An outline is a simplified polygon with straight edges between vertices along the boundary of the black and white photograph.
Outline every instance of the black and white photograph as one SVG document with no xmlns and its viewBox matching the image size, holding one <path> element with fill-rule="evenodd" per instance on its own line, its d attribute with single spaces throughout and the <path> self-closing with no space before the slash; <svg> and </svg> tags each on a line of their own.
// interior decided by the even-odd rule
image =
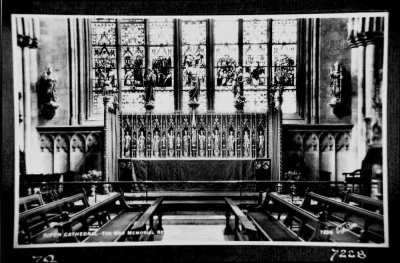
<svg viewBox="0 0 400 263">
<path fill-rule="evenodd" d="M 398 157 L 398 107 L 398 43 L 393 44 L 389 21 L 395 15 L 386 8 L 327 8 L 319 12 L 312 5 L 297 12 L 289 6 L 297 1 L 283 1 L 289 10 L 257 1 L 206 1 L 209 5 L 187 1 L 175 1 L 163 11 L 164 1 L 84 2 L 80 4 L 61 1 L 32 1 L 31 7 L 9 13 L 3 31 L 7 37 L 3 42 L 3 113 L 3 165 L 2 224 L 3 262 L 18 258 L 25 262 L 165 262 L 349 261 L 368 262 L 384 258 L 392 251 L 398 228 L 394 215 L 399 192 Z"/>
</svg>

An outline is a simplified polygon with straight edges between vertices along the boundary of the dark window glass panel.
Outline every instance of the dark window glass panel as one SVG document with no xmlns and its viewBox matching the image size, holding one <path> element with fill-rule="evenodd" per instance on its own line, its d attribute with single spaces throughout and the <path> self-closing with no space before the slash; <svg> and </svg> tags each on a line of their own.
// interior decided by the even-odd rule
<svg viewBox="0 0 400 263">
<path fill-rule="evenodd" d="M 103 45 L 105 46 L 99 47 L 95 47 L 91 50 L 93 50 L 93 67 L 96 68 L 105 68 L 103 67 L 112 68 L 116 68 L 116 47 L 108 46 Z"/>
<path fill-rule="evenodd" d="M 297 51 L 296 45 L 273 45 L 273 70 L 272 68 L 273 74 L 272 83 L 279 83 L 285 86 L 294 86 L 296 78 L 296 55 Z"/>
<path fill-rule="evenodd" d="M 163 98 L 173 97 L 173 79 L 174 47 L 174 33 L 173 26 L 174 24 L 172 20 L 150 20 L 149 25 L 149 42 L 150 46 L 149 50 L 150 66 L 153 70 L 156 75 L 156 87 L 163 91 L 169 94 L 163 94 Z M 154 110 L 163 108 L 160 105 L 156 106 Z M 161 101 L 160 95 L 156 102 L 156 104 Z"/>
<path fill-rule="evenodd" d="M 244 86 L 246 89 L 251 88 L 256 88 L 259 86 L 265 86 L 267 85 L 267 81 L 266 77 L 267 67 L 262 67 L 258 65 L 258 63 L 255 65 L 249 66 L 245 66 L 243 75 L 244 79 Z"/>
<path fill-rule="evenodd" d="M 156 82 L 156 87 L 172 87 L 173 83 L 173 47 L 166 47 L 163 46 L 159 47 L 150 47 L 150 55 L 151 67 L 155 73 L 157 77 Z"/>
<path fill-rule="evenodd" d="M 145 62 L 145 50 L 144 46 L 124 46 L 121 50 L 122 57 L 123 77 L 123 84 L 125 87 L 128 86 L 135 87 L 139 86 L 143 86 L 143 73 Z"/>
</svg>

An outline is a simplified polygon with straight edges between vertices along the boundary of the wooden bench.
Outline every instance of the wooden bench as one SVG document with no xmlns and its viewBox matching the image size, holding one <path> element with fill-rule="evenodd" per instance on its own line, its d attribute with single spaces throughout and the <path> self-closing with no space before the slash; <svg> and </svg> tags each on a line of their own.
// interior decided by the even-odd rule
<svg viewBox="0 0 400 263">
<path fill-rule="evenodd" d="M 252 223 L 242 211 L 235 203 L 231 198 L 224 197 L 228 208 L 226 212 L 226 223 L 225 234 L 229 234 L 233 232 L 235 235 L 235 239 L 242 241 L 248 241 L 259 240 L 258 236 L 258 232 L 256 228 Z M 233 231 L 230 225 L 230 218 L 231 213 L 235 216 Z"/>
<path fill-rule="evenodd" d="M 352 172 L 346 172 L 342 173 L 345 178 L 346 186 L 345 184 L 346 190 L 347 190 L 348 185 L 351 184 L 352 186 L 352 192 L 355 192 L 360 193 L 363 191 L 364 183 L 365 183 L 361 176 L 361 169 L 357 169 Z"/>
<path fill-rule="evenodd" d="M 100 229 L 96 231 L 95 235 L 91 236 L 84 240 L 84 242 L 115 242 L 128 240 L 130 235 L 134 235 L 132 228 L 135 223 L 139 220 L 145 221 L 143 216 L 146 214 L 151 222 L 150 225 L 152 225 L 153 223 L 152 213 L 153 215 L 162 201 L 162 197 L 153 202 L 147 210 L 143 213 L 142 211 L 132 207 L 127 204 L 123 198 L 119 200 L 122 202 L 124 208 L 117 216 L 103 225 Z M 159 216 L 159 225 L 161 228 L 161 216 Z"/>
<path fill-rule="evenodd" d="M 19 243 L 30 243 L 33 241 L 33 237 L 39 233 L 44 229 L 50 228 L 50 223 L 60 221 L 61 217 L 64 212 L 76 212 L 75 203 L 80 203 L 84 207 L 90 206 L 85 195 L 86 194 L 81 193 L 76 195 L 45 204 L 20 213 L 19 216 Z"/>
<path fill-rule="evenodd" d="M 326 221 L 326 216 L 323 212 L 318 215 L 315 215 L 301 208 L 286 201 L 275 194 L 267 192 L 266 197 L 266 202 L 272 201 L 273 205 L 269 210 L 277 209 L 277 220 L 281 220 L 282 213 L 286 215 L 285 219 L 283 220 L 283 224 L 290 229 L 294 229 L 293 223 L 297 223 L 299 228 L 295 231 L 298 237 L 305 241 L 312 241 L 327 242 L 332 241 L 329 234 L 325 234 L 324 230 L 328 232 L 335 226 L 329 222 Z"/>
<path fill-rule="evenodd" d="M 379 214 L 383 214 L 383 201 L 378 199 L 375 199 L 370 197 L 357 194 L 348 192 L 346 192 L 344 198 L 343 197 L 343 202 L 348 203 L 352 202 L 356 204 L 360 207 L 374 212 L 378 212 Z"/>
<path fill-rule="evenodd" d="M 323 196 L 312 192 L 308 192 L 301 206 L 301 207 L 310 211 L 319 212 L 324 211 L 327 215 L 327 219 L 330 220 L 335 221 L 343 227 L 349 228 L 347 229 L 341 229 L 346 232 L 352 232 L 358 235 L 359 242 L 371 242 L 381 243 L 384 241 L 383 228 L 383 215 L 358 207 Z M 311 203 L 313 199 L 317 204 L 312 207 Z"/>
<path fill-rule="evenodd" d="M 39 206 L 44 205 L 44 202 L 42 197 L 41 194 L 35 194 L 31 195 L 22 197 L 19 198 L 19 213 L 35 208 Z"/>
<path fill-rule="evenodd" d="M 248 216 L 255 226 L 261 235 L 260 236 L 262 240 L 271 241 L 304 241 L 299 237 L 291 230 L 274 217 L 268 212 L 268 204 L 270 199 L 266 198 L 266 192 L 260 192 L 259 206 L 248 206 L 246 212 Z"/>
<path fill-rule="evenodd" d="M 162 221 L 162 216 L 161 205 L 163 201 L 164 197 L 159 197 L 154 201 L 140 217 L 137 221 L 135 221 L 132 227 L 128 232 L 128 236 L 127 241 L 154 241 L 154 237 L 159 234 L 163 232 Z M 154 216 L 158 215 L 157 216 L 157 220 L 154 220 Z M 149 223 L 149 227 L 146 229 L 147 225 L 147 221 Z M 130 235 L 129 233 L 130 230 Z"/>
<path fill-rule="evenodd" d="M 110 211 L 116 204 L 118 200 L 124 209 L 127 204 L 123 200 L 123 193 L 119 193 L 117 194 L 113 194 L 105 199 L 76 213 L 71 216 L 68 215 L 64 216 L 63 221 L 57 224 L 51 229 L 38 235 L 36 239 L 36 243 L 53 243 L 76 242 L 81 242 L 94 232 L 89 229 L 96 224 L 100 227 L 107 223 L 111 219 L 110 215 Z"/>
</svg>

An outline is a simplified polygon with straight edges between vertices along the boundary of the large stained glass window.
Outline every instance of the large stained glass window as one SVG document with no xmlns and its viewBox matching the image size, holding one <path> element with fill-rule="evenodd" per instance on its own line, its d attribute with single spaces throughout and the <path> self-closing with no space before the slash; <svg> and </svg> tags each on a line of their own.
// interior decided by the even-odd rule
<svg viewBox="0 0 400 263">
<path fill-rule="evenodd" d="M 283 94 L 283 98 L 282 111 L 285 113 L 295 113 L 297 109 L 296 96 L 296 73 L 297 41 L 297 20 L 273 20 L 272 23 L 272 84 L 280 84 L 284 86 L 286 91 Z"/>
<path fill-rule="evenodd" d="M 142 19 L 122 19 L 120 23 L 121 37 L 120 36 L 121 52 L 122 89 L 121 98 L 122 96 L 121 109 L 124 111 L 143 111 L 144 103 L 142 97 L 144 89 L 144 82 L 143 77 L 147 62 L 146 57 L 146 34 L 145 21 Z"/>
<path fill-rule="evenodd" d="M 183 85 L 183 96 L 182 105 L 183 111 L 189 111 L 188 101 L 189 103 L 189 91 L 192 79 L 189 77 L 189 73 L 194 67 L 199 74 L 200 88 L 200 92 L 198 100 L 200 104 L 198 110 L 203 111 L 207 110 L 206 85 L 207 81 L 206 66 L 207 68 L 206 61 L 207 54 L 206 50 L 207 34 L 207 25 L 206 20 L 189 20 L 191 21 L 184 20 L 182 23 L 182 65 L 183 79 L 182 77 Z"/>
<path fill-rule="evenodd" d="M 268 63 L 268 20 L 243 20 L 243 71 L 243 94 L 246 98 L 245 111 L 266 111 L 268 106 L 267 103 L 267 87 L 268 81 L 266 76 Z"/>
<path fill-rule="evenodd" d="M 158 112 L 165 111 L 172 112 L 174 109 L 174 55 L 174 23 L 172 19 L 167 20 L 163 19 L 164 20 L 149 20 L 149 61 L 151 69 L 155 72 L 156 79 L 155 107 L 153 111 Z"/>
<path fill-rule="evenodd" d="M 93 103 L 93 113 L 99 113 L 103 112 L 103 94 L 105 91 L 116 94 L 118 91 L 117 68 L 117 52 L 116 23 L 116 19 L 95 19 L 92 24 L 92 69 Z"/>
<path fill-rule="evenodd" d="M 116 95 L 121 92 L 121 109 L 126 112 L 145 112 L 144 92 L 146 72 L 154 72 L 155 98 L 153 112 L 173 112 L 175 105 L 182 105 L 180 111 L 189 112 L 188 101 L 194 99 L 189 95 L 193 82 L 192 73 L 197 72 L 200 92 L 196 99 L 200 105 L 198 110 L 205 111 L 209 108 L 207 95 L 211 95 L 214 100 L 214 112 L 235 112 L 235 96 L 244 95 L 246 99 L 244 111 L 267 111 L 267 90 L 277 84 L 283 85 L 287 91 L 283 95 L 284 102 L 282 108 L 284 113 L 297 113 L 296 89 L 297 27 L 297 19 L 240 19 L 222 17 L 210 19 L 184 19 L 158 18 L 154 17 L 149 19 L 131 18 L 112 19 L 104 18 L 92 20 L 92 75 L 93 113 L 102 113 L 103 107 L 102 98 L 104 91 Z M 176 69 L 181 72 L 179 80 L 175 80 Z M 177 59 L 174 52 L 180 49 L 181 58 Z M 177 99 L 181 100 L 179 104 L 173 102 Z M 207 60 L 213 65 L 210 69 Z M 181 83 L 177 88 L 175 83 Z M 207 83 L 212 86 L 207 88 Z"/>
<path fill-rule="evenodd" d="M 144 112 L 144 88 L 145 82 L 144 78 L 146 69 L 153 71 L 155 78 L 155 102 L 153 111 L 157 112 L 174 111 L 174 74 L 174 23 L 172 19 L 153 19 L 149 20 L 141 19 L 95 19 L 92 23 L 93 77 L 93 110 L 94 114 L 103 112 L 103 104 L 102 99 L 105 83 L 110 83 L 109 90 L 116 94 L 118 91 L 118 86 L 121 85 L 121 110 L 128 112 Z"/>
<path fill-rule="evenodd" d="M 236 71 L 239 70 L 239 37 L 238 20 L 226 20 L 216 19 L 214 22 L 214 58 L 215 90 L 215 98 L 214 109 L 218 112 L 235 112 L 234 103 L 234 91 L 236 83 Z"/>
</svg>

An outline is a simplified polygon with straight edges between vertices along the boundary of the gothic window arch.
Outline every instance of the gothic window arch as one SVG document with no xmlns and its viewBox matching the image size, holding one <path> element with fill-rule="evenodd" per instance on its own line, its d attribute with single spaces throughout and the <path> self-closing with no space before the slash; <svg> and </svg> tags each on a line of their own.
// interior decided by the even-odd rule
<svg viewBox="0 0 400 263">
<path fill-rule="evenodd" d="M 155 105 L 154 112 L 173 112 L 174 110 L 189 111 L 188 102 L 189 81 L 186 72 L 190 61 L 199 64 L 201 74 L 199 102 L 199 111 L 214 110 L 220 112 L 234 112 L 234 97 L 240 95 L 246 97 L 245 111 L 266 112 L 268 105 L 268 90 L 279 82 L 289 91 L 283 94 L 284 100 L 283 107 L 284 117 L 304 114 L 299 96 L 306 93 L 297 91 L 304 85 L 298 85 L 297 80 L 299 45 L 299 19 L 243 18 L 226 18 L 220 17 L 211 19 L 201 18 L 197 19 L 155 18 L 100 18 L 91 20 L 91 86 L 89 115 L 101 115 L 103 111 L 102 99 L 104 91 L 109 91 L 119 103 L 122 110 L 126 112 L 144 112 L 144 72 L 150 68 L 155 74 Z M 236 86 L 232 85 L 235 71 L 242 75 Z"/>
</svg>

